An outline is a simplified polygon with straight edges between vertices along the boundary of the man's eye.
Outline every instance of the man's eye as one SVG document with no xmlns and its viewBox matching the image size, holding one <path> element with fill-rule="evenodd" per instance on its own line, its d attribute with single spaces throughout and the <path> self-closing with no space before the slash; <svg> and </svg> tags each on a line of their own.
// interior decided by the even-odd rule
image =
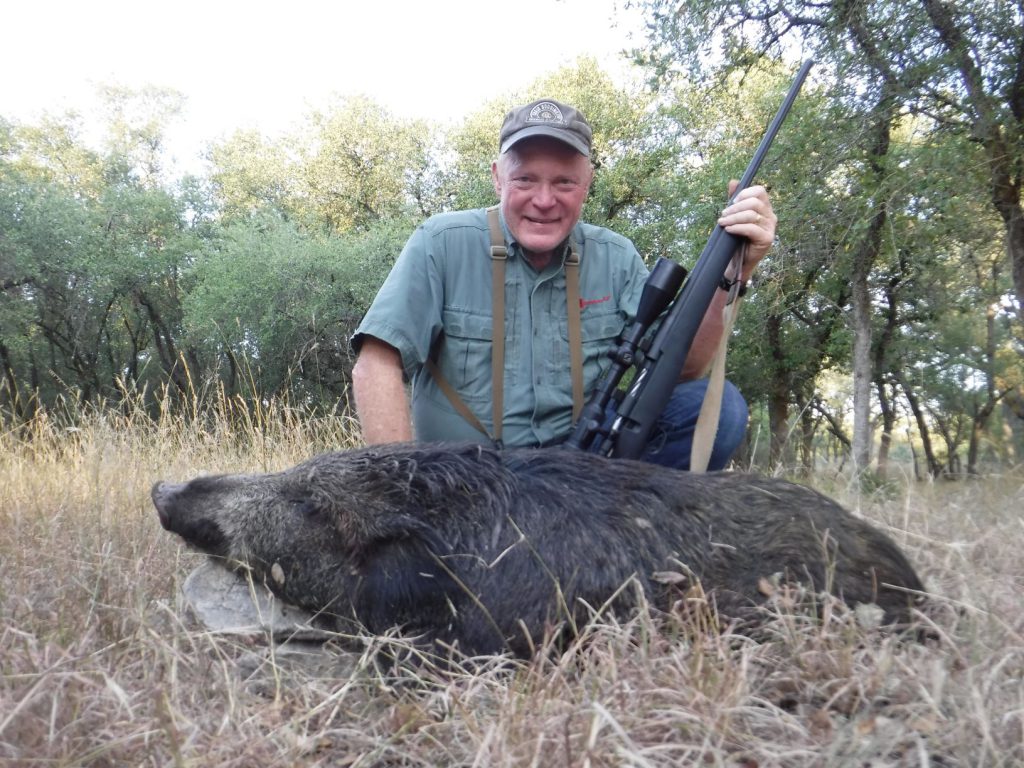
<svg viewBox="0 0 1024 768">
<path fill-rule="evenodd" d="M 520 189 L 524 189 L 531 188 L 536 182 L 532 178 L 528 177 L 516 177 L 512 179 L 514 185 Z"/>
</svg>

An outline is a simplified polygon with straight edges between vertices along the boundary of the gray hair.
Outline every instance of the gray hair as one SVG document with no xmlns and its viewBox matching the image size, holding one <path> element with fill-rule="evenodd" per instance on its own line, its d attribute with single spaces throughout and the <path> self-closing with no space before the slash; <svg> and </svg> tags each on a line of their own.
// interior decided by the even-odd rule
<svg viewBox="0 0 1024 768">
<path fill-rule="evenodd" d="M 497 155 L 495 161 L 498 172 L 500 176 L 505 177 L 507 174 L 510 166 L 520 157 L 517 146 L 513 145 L 504 152 Z M 595 169 L 592 161 L 588 158 L 588 163 L 592 175 Z M 581 155 L 583 158 L 588 156 Z"/>
</svg>

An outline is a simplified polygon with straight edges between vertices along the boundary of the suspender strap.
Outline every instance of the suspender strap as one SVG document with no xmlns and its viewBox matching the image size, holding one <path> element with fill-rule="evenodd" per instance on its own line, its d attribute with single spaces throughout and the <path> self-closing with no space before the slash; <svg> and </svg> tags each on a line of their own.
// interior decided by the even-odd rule
<svg viewBox="0 0 1024 768">
<path fill-rule="evenodd" d="M 491 437 L 486 428 L 469 408 L 443 375 L 432 357 L 427 359 L 426 365 L 431 375 L 435 380 L 438 386 L 458 413 L 474 428 L 486 436 Z"/>
<path fill-rule="evenodd" d="M 491 240 L 490 252 L 492 263 L 492 409 L 493 441 L 501 445 L 503 419 L 503 398 L 505 337 L 504 330 L 505 304 L 505 268 L 507 260 L 507 252 L 498 214 L 498 206 L 492 206 L 486 210 Z"/>
<path fill-rule="evenodd" d="M 491 240 L 490 253 L 492 264 L 492 413 L 493 435 L 485 427 L 444 377 L 432 356 L 427 359 L 426 366 L 441 390 L 458 413 L 477 430 L 492 439 L 497 445 L 501 446 L 503 415 L 504 411 L 503 396 L 505 349 L 504 319 L 505 315 L 505 268 L 507 260 L 507 251 L 498 213 L 498 205 L 487 209 L 488 226 Z M 580 313 L 579 274 L 580 257 L 578 245 L 570 239 L 570 252 L 565 262 L 568 331 L 569 339 L 574 421 L 578 418 L 584 404 L 581 323 Z"/>
<path fill-rule="evenodd" d="M 573 403 L 573 422 L 578 420 L 584 403 L 581 326 L 581 305 L 579 293 L 579 264 L 580 260 L 577 244 L 570 240 L 570 254 L 567 259 L 565 267 L 566 275 L 567 315 Z"/>
<path fill-rule="evenodd" d="M 500 253 L 502 259 L 507 257 L 507 249 L 505 245 L 504 234 L 500 224 L 499 213 L 499 206 L 495 205 L 487 208 L 486 210 L 491 241 L 491 254 L 493 259 L 496 253 Z"/>
</svg>

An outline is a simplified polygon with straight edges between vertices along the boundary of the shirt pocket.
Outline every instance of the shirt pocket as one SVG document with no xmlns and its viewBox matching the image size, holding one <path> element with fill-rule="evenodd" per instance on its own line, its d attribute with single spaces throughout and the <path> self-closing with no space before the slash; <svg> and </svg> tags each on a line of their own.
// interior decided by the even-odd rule
<svg viewBox="0 0 1024 768">
<path fill-rule="evenodd" d="M 608 354 L 616 338 L 622 330 L 624 323 L 622 314 L 618 310 L 597 314 L 585 313 L 581 318 L 581 336 L 583 356 L 583 370 L 585 387 L 587 394 L 610 367 L 612 362 Z M 561 329 L 567 356 L 570 348 L 567 323 L 562 323 Z M 565 370 L 568 370 L 570 357 L 565 357 Z"/>
<path fill-rule="evenodd" d="M 443 314 L 444 338 L 437 363 L 446 379 L 465 401 L 488 402 L 492 399 L 492 330 L 493 324 L 491 316 L 457 309 L 444 309 Z"/>
</svg>

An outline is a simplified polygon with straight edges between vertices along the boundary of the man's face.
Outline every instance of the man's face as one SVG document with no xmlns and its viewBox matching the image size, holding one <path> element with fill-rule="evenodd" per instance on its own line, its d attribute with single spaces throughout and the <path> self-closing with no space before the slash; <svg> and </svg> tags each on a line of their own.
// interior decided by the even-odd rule
<svg viewBox="0 0 1024 768">
<path fill-rule="evenodd" d="M 505 220 L 513 236 L 526 251 L 536 256 L 550 256 L 555 248 L 566 239 L 579 218 L 593 175 L 589 159 L 562 142 L 543 136 L 520 141 L 492 165 L 492 176 Z"/>
</svg>

